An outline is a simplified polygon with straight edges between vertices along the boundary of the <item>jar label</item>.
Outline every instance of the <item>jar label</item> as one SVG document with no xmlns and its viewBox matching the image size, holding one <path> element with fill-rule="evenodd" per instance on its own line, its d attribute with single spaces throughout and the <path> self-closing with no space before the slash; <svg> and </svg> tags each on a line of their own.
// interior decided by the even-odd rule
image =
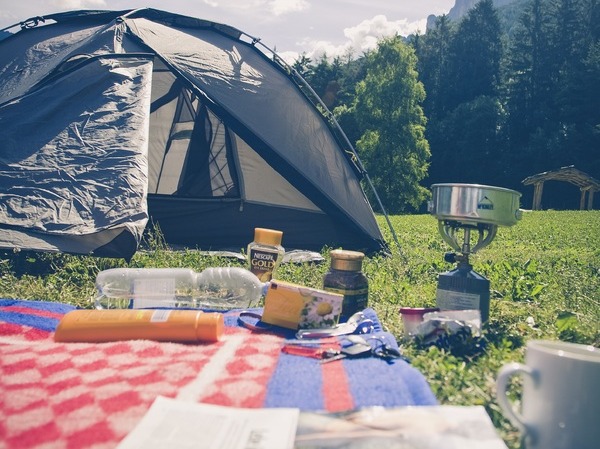
<svg viewBox="0 0 600 449">
<path fill-rule="evenodd" d="M 250 266 L 250 271 L 258 277 L 263 282 L 271 280 L 273 272 L 275 268 L 278 254 L 274 252 L 251 249 L 249 254 Z"/>
<path fill-rule="evenodd" d="M 343 295 L 342 317 L 347 318 L 355 313 L 363 310 L 367 307 L 368 301 L 368 287 L 353 289 L 335 288 L 325 287 L 325 290 Z"/>
<path fill-rule="evenodd" d="M 345 296 L 357 296 L 368 295 L 368 287 L 356 289 L 351 289 L 335 288 L 325 287 L 326 290 L 332 292 L 344 295 Z"/>
</svg>

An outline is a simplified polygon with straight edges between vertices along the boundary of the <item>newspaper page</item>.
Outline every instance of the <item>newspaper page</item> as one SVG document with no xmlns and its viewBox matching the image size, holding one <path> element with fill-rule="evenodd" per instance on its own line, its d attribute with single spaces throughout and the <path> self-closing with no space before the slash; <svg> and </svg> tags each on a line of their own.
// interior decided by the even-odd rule
<svg viewBox="0 0 600 449">
<path fill-rule="evenodd" d="M 299 419 L 294 449 L 440 449 L 508 449 L 503 440 L 497 435 L 496 430 L 483 406 L 412 406 L 394 408 L 370 407 L 353 412 L 341 413 L 336 415 L 302 412 Z"/>
<path fill-rule="evenodd" d="M 246 409 L 180 401 L 163 397 L 158 397 L 140 422 L 120 444 L 117 449 L 239 449 L 292 449 L 300 410 L 294 408 Z"/>
</svg>

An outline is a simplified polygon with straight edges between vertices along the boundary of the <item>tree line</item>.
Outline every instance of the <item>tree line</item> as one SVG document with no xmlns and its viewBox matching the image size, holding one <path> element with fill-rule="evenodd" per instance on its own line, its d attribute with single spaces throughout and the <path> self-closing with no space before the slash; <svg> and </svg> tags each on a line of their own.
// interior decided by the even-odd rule
<svg viewBox="0 0 600 449">
<path fill-rule="evenodd" d="M 307 81 L 331 110 L 355 147 L 383 203 L 390 213 L 423 211 L 431 184 L 444 182 L 485 184 L 514 189 L 523 193 L 522 207 L 531 206 L 532 189 L 522 185 L 522 180 L 531 175 L 572 165 L 596 178 L 600 179 L 600 5 L 598 0 L 526 0 L 518 16 L 508 21 L 494 6 L 491 0 L 481 0 L 457 23 L 442 15 L 424 34 L 415 34 L 407 37 L 395 36 L 381 40 L 375 50 L 354 58 L 349 54 L 330 61 L 325 54 L 316 62 L 302 55 L 293 66 Z M 546 207 L 577 209 L 579 198 L 575 186 L 561 185 L 545 187 Z"/>
</svg>

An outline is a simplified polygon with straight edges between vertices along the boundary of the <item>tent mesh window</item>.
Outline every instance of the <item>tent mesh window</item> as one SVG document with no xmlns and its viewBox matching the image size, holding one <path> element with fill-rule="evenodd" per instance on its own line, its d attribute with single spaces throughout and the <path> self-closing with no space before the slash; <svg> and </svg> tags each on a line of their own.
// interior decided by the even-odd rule
<svg viewBox="0 0 600 449">
<path fill-rule="evenodd" d="M 234 140 L 224 123 L 206 107 L 199 97 L 176 78 L 163 63 L 157 62 L 153 74 L 153 79 L 149 142 L 149 193 L 169 195 L 192 198 L 204 198 L 225 197 L 236 198 L 240 197 L 235 166 L 233 144 Z"/>
</svg>

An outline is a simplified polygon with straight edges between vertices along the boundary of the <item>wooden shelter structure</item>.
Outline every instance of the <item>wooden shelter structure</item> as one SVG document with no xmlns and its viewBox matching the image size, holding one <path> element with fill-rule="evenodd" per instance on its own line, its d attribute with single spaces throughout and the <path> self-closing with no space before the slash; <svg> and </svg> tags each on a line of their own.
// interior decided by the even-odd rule
<svg viewBox="0 0 600 449">
<path fill-rule="evenodd" d="M 544 182 L 552 180 L 569 182 L 579 187 L 581 192 L 580 203 L 580 210 L 586 209 L 586 195 L 587 197 L 587 210 L 593 209 L 593 203 L 594 193 L 600 191 L 600 181 L 581 171 L 572 166 L 566 166 L 557 170 L 540 173 L 526 178 L 521 182 L 525 185 L 534 185 L 534 192 L 532 210 L 541 210 L 541 204 Z"/>
</svg>

